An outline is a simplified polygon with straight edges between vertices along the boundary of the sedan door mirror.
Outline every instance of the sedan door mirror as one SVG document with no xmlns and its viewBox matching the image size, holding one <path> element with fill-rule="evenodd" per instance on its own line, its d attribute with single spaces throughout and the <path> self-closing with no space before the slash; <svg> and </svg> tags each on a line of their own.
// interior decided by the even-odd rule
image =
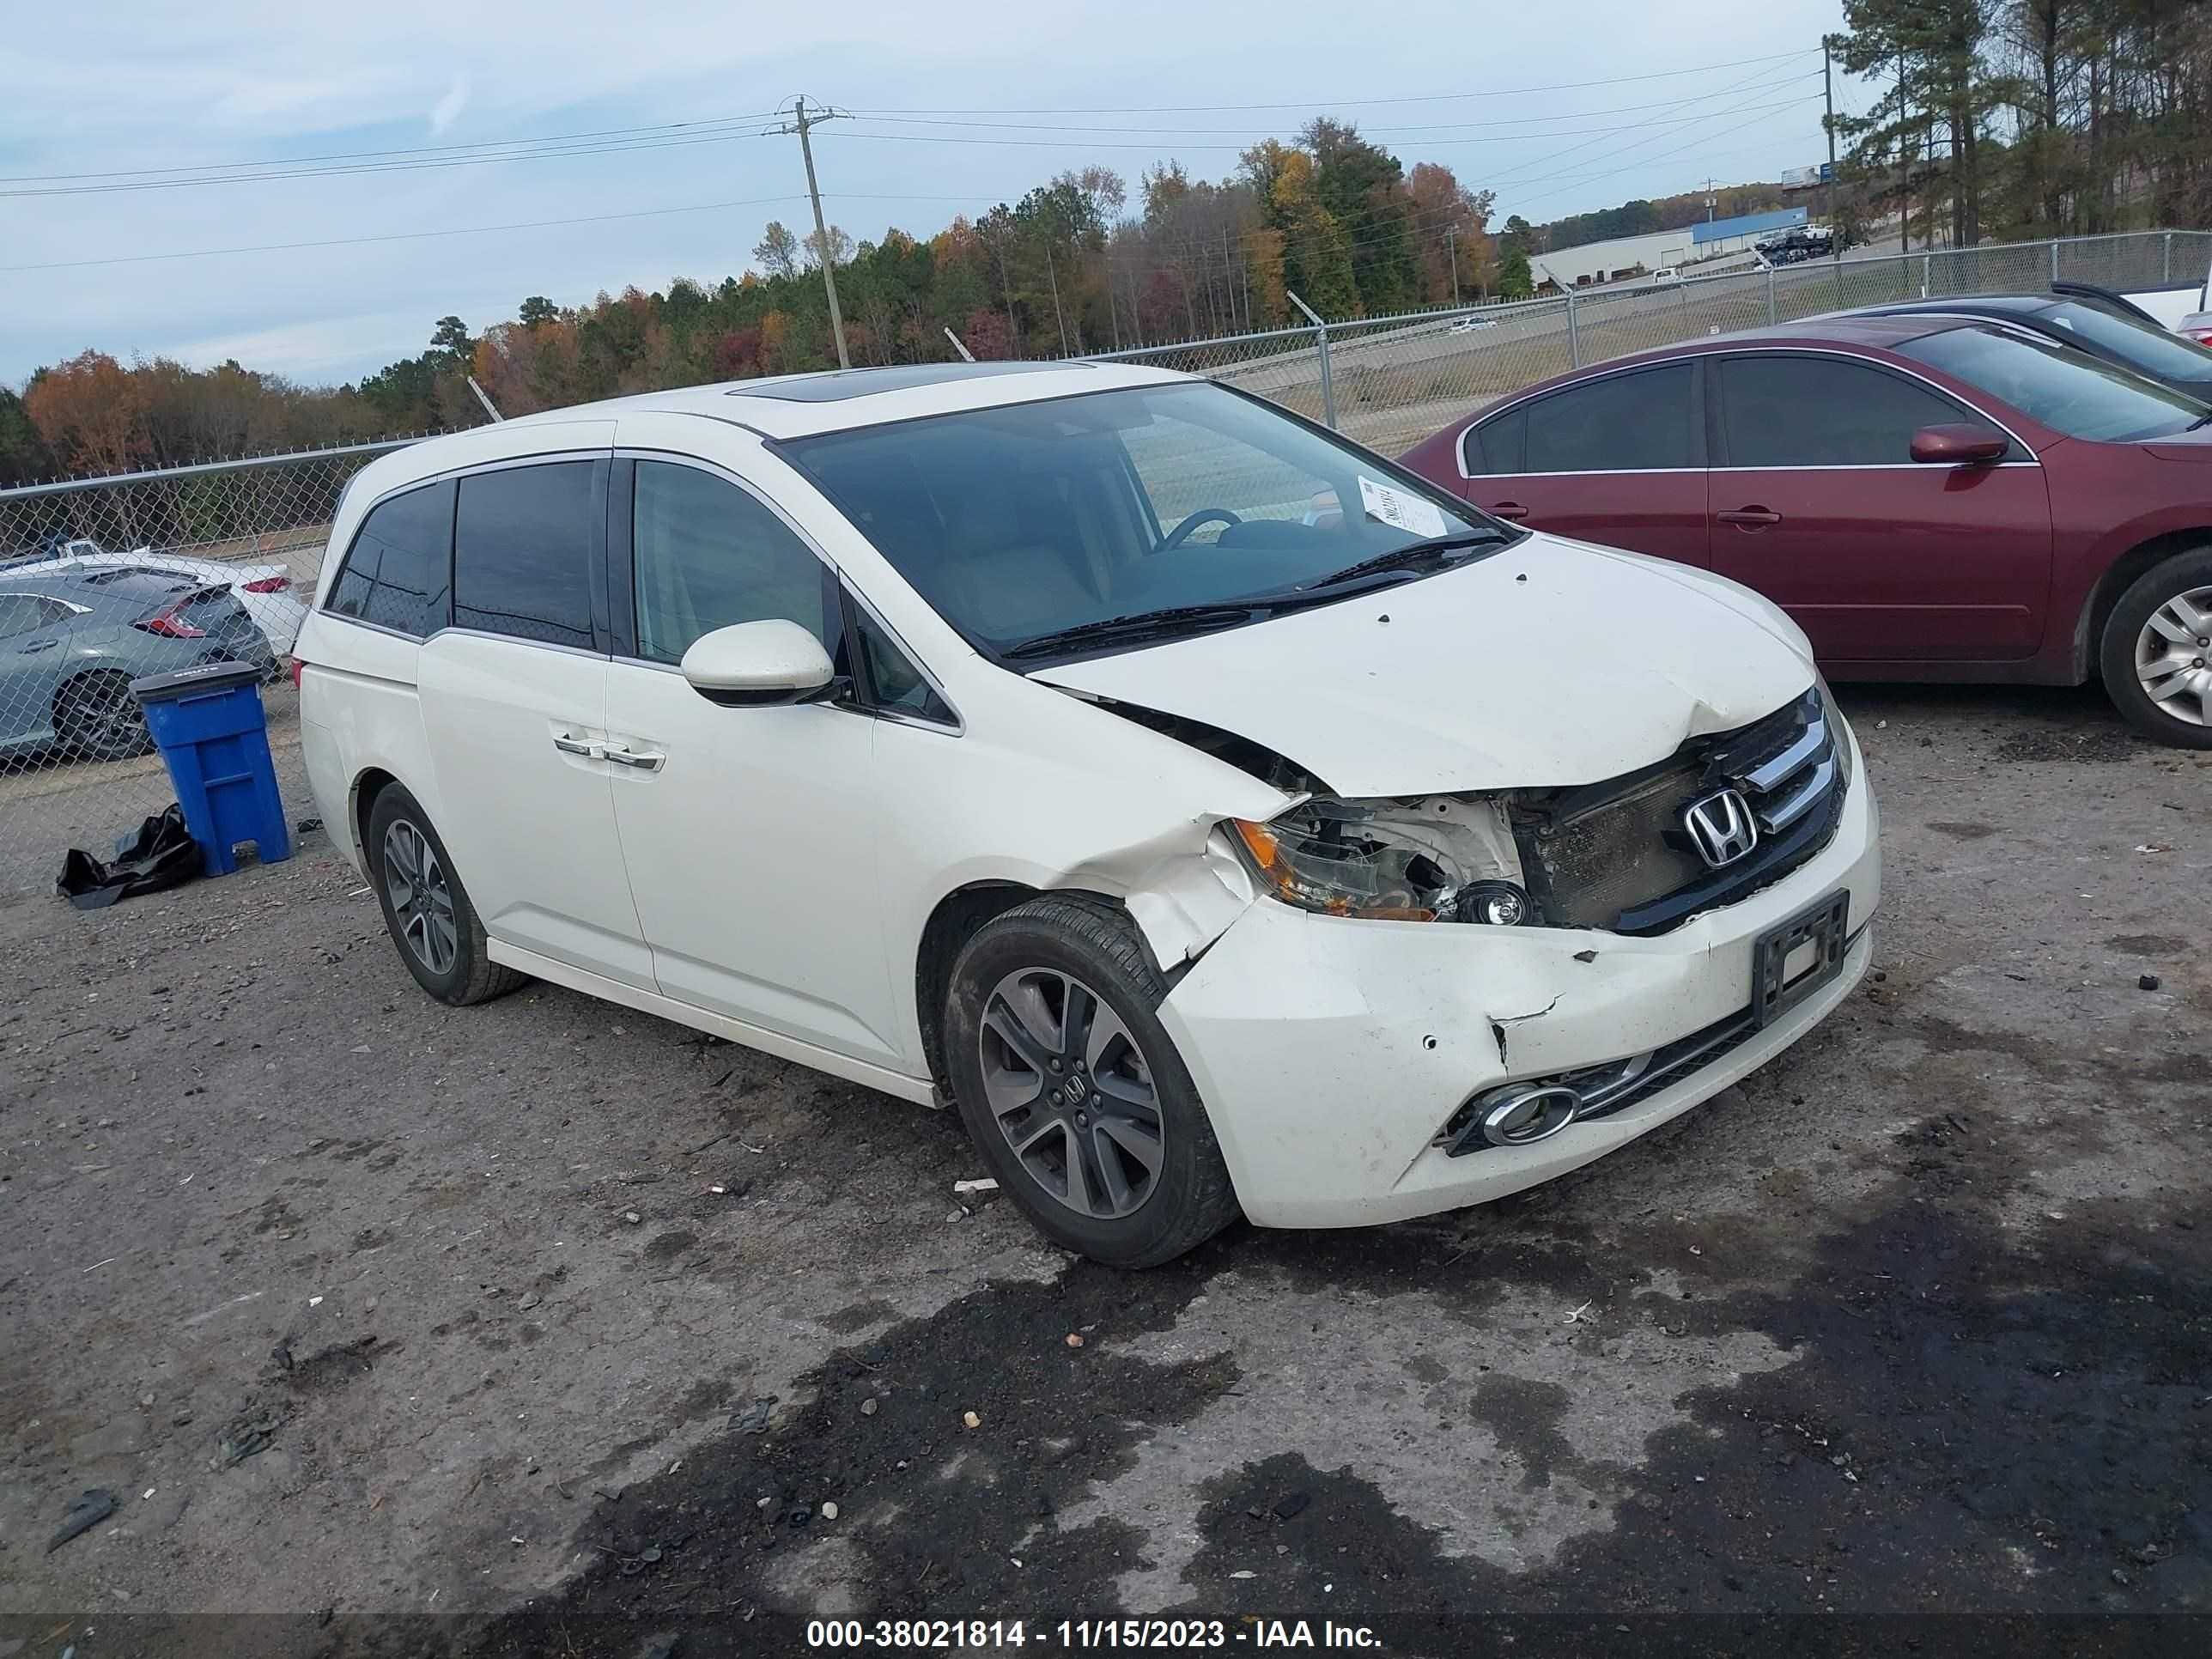
<svg viewBox="0 0 2212 1659">
<path fill-rule="evenodd" d="M 2009 441 L 2002 434 L 1971 422 L 1935 424 L 1917 430 L 1911 438 L 1909 454 L 1914 462 L 1931 465 L 1987 465 L 2001 459 L 2009 448 Z"/>
<path fill-rule="evenodd" d="M 681 671 L 690 684 L 709 701 L 726 706 L 776 706 L 811 701 L 829 690 L 836 679 L 835 666 L 817 638 L 805 628 L 787 619 L 769 619 L 727 626 L 703 635 L 692 644 L 682 658 Z"/>
</svg>

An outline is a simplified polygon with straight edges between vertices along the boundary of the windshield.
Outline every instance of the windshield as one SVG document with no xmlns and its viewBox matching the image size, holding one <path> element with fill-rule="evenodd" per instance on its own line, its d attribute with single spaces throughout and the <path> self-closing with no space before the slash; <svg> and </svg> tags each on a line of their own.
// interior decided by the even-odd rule
<svg viewBox="0 0 2212 1659">
<path fill-rule="evenodd" d="M 1472 538 L 1486 545 L 1518 538 L 1516 533 L 1374 455 L 1218 386 L 1191 384 L 1141 387 L 951 414 L 788 441 L 779 447 L 816 480 L 899 572 L 968 640 L 989 653 L 1036 661 L 1055 653 L 1057 637 L 1076 629 L 1153 636 L 1261 619 L 1285 605 L 1324 599 L 1328 577 L 1370 579 L 1369 562 L 1419 563 L 1424 544 Z M 1069 654 L 1110 641 L 1070 642 Z"/>
<path fill-rule="evenodd" d="M 2212 406 L 2066 345 L 1966 325 L 1921 337 L 1896 348 L 1900 354 L 1936 368 L 2008 403 L 2044 425 L 2069 436 L 2106 442 L 2165 436 L 2188 429 L 2212 412 Z"/>
<path fill-rule="evenodd" d="M 2042 314 L 2045 320 L 2104 349 L 2145 373 L 2166 380 L 2195 383 L 2212 381 L 2212 349 L 2095 302 L 2067 301 L 2049 307 Z"/>
</svg>

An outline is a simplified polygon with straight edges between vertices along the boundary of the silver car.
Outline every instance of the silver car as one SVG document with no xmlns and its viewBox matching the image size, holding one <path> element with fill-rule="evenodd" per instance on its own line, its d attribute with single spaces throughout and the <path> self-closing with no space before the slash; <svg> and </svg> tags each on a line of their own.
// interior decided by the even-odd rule
<svg viewBox="0 0 2212 1659">
<path fill-rule="evenodd" d="M 279 670 L 268 641 L 243 605 L 228 589 L 182 576 L 134 569 L 76 568 L 0 575 L 0 758 L 47 754 L 63 759 L 117 759 L 147 752 L 152 744 L 130 684 L 137 678 L 223 660 L 251 663 L 272 679 Z"/>
</svg>

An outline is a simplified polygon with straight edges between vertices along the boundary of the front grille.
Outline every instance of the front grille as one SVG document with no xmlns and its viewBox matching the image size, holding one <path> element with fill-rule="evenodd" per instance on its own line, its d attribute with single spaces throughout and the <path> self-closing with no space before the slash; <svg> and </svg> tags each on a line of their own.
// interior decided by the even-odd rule
<svg viewBox="0 0 2212 1659">
<path fill-rule="evenodd" d="M 1531 890 L 1546 922 L 1554 927 L 1596 928 L 1642 937 L 1667 932 L 1696 913 L 1740 900 L 1783 878 L 1827 844 L 1839 820 L 1844 797 L 1842 751 L 1817 689 L 1774 714 L 1733 732 L 1693 739 L 1663 763 L 1630 776 L 1565 793 L 1524 811 L 1516 823 Z M 1692 803 L 1728 787 L 1741 792 L 1758 825 L 1759 839 L 1752 854 L 1717 871 L 1706 864 L 1684 826 L 1683 812 Z"/>
</svg>

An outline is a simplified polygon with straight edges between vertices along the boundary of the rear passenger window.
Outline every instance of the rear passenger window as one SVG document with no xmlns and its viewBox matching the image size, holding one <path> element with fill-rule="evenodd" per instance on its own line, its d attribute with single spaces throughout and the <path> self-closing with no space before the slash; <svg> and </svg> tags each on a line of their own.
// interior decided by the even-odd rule
<svg viewBox="0 0 2212 1659">
<path fill-rule="evenodd" d="M 1527 410 L 1519 410 L 1481 423 L 1467 433 L 1464 443 L 1465 469 L 1468 477 L 1519 474 L 1526 471 Z"/>
<path fill-rule="evenodd" d="M 1526 411 L 1526 471 L 1532 473 L 1690 469 L 1702 466 L 1692 422 L 1692 364 L 1677 363 L 1658 368 L 1613 375 L 1553 393 L 1534 402 Z"/>
<path fill-rule="evenodd" d="M 838 635 L 830 624 L 824 564 L 775 514 L 745 490 L 696 468 L 641 459 L 635 468 L 634 539 L 635 601 L 639 655 L 647 660 L 675 664 L 701 635 L 736 623 L 780 618 L 804 625 L 834 656 Z"/>
<path fill-rule="evenodd" d="M 1922 426 L 1980 420 L 1930 389 L 1869 365 L 1815 356 L 1775 355 L 1723 359 L 1719 366 L 1722 413 L 1729 466 L 1744 468 L 1909 465 L 1911 437 Z"/>
<path fill-rule="evenodd" d="M 371 510 L 364 520 L 327 601 L 328 610 L 421 639 L 447 623 L 455 484 L 447 480 L 389 498 Z"/>
<path fill-rule="evenodd" d="M 537 642 L 594 649 L 591 594 L 598 462 L 580 460 L 520 466 L 469 476 L 461 479 L 455 531 L 454 619 L 457 625 Z"/>
</svg>

